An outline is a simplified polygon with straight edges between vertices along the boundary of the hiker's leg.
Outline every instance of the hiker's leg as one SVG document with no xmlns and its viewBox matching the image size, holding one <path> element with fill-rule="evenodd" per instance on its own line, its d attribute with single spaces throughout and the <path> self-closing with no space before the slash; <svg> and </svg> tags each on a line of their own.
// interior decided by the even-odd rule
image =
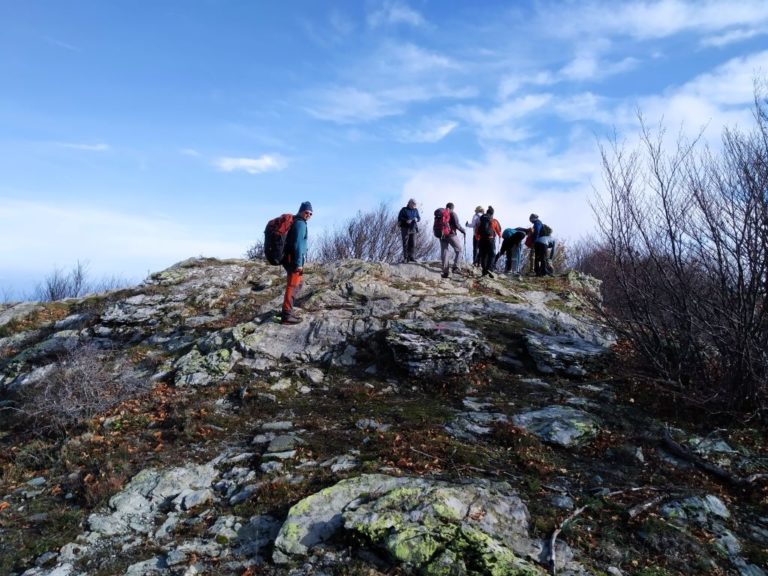
<svg viewBox="0 0 768 576">
<path fill-rule="evenodd" d="M 449 256 L 448 254 L 449 242 L 447 238 L 440 239 L 441 254 L 441 258 L 442 270 L 443 274 L 447 274 L 449 270 Z"/>
<path fill-rule="evenodd" d="M 513 264 L 513 270 L 515 274 L 519 274 L 521 270 L 522 264 L 522 244 L 521 242 L 511 248 Z"/>
<path fill-rule="evenodd" d="M 415 245 L 416 233 L 411 230 L 408 235 L 408 245 L 407 249 L 408 257 L 407 255 L 408 260 L 414 260 Z"/>
<path fill-rule="evenodd" d="M 409 230 L 404 226 L 401 230 L 401 236 L 403 251 L 403 257 L 404 261 L 408 262 L 408 250 Z"/>
<path fill-rule="evenodd" d="M 461 243 L 458 238 L 458 235 L 453 235 L 449 237 L 449 239 L 454 251 L 453 268 L 457 268 L 458 266 L 460 255 L 462 251 L 462 247 Z"/>
<path fill-rule="evenodd" d="M 282 316 L 285 317 L 292 315 L 294 306 L 295 299 L 300 291 L 303 278 L 303 274 L 299 272 L 288 272 L 282 310 Z"/>
<path fill-rule="evenodd" d="M 479 242 L 477 238 L 473 235 L 472 239 L 473 253 L 473 265 L 476 266 L 479 264 Z"/>
</svg>

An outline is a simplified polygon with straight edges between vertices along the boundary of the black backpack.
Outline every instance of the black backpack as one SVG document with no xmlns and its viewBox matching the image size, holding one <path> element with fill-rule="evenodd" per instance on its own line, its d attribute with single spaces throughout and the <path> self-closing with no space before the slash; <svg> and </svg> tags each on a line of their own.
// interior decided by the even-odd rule
<svg viewBox="0 0 768 576">
<path fill-rule="evenodd" d="M 494 233 L 492 225 L 492 217 L 487 214 L 483 214 L 480 218 L 477 227 L 477 232 L 480 237 L 486 237 L 484 238 L 492 237 Z"/>
<path fill-rule="evenodd" d="M 542 224 L 542 227 L 540 237 L 548 237 L 552 235 L 553 231 L 551 227 L 545 224 Z"/>
<path fill-rule="evenodd" d="M 275 265 L 281 264 L 284 256 L 286 240 L 287 235 L 292 226 L 294 218 L 292 214 L 284 214 L 269 221 L 265 229 L 264 252 L 265 257 L 270 264 Z"/>
</svg>

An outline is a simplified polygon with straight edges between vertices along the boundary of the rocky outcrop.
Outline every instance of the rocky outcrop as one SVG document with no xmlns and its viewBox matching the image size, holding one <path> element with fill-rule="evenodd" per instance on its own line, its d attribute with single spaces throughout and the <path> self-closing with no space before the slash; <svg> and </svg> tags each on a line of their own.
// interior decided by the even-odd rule
<svg viewBox="0 0 768 576">
<path fill-rule="evenodd" d="M 49 320 L 41 303 L 7 307 L 0 311 L 0 407 L 15 406 L 16 394 L 43 381 L 64 363 L 68 352 L 88 344 L 116 356 L 155 386 L 162 406 L 156 423 L 141 411 L 153 408 L 151 395 L 86 424 L 82 436 L 62 441 L 69 457 L 87 452 L 82 444 L 103 434 L 113 441 L 126 421 L 134 422 L 133 434 L 152 438 L 154 455 L 124 451 L 132 461 L 146 462 L 107 501 L 82 516 L 82 531 L 14 569 L 16 575 L 41 576 L 104 573 L 179 575 L 210 573 L 306 576 L 325 574 L 507 575 L 633 573 L 632 545 L 662 550 L 674 542 L 709 569 L 732 570 L 748 576 L 765 576 L 755 550 L 768 541 L 768 522 L 709 493 L 677 493 L 643 503 L 627 499 L 600 519 L 600 500 L 635 494 L 685 466 L 645 438 L 661 425 L 651 416 L 617 406 L 620 386 L 604 374 L 611 367 L 614 338 L 583 306 L 582 293 L 598 289 L 593 280 L 575 274 L 546 280 L 457 276 L 446 282 L 435 263 L 391 265 L 353 261 L 306 268 L 299 326 L 277 324 L 284 279 L 282 269 L 258 262 L 191 259 L 154 275 L 137 288 L 61 304 Z M 63 478 L 45 478 L 47 471 L 0 494 L 0 509 L 22 516 L 48 498 L 65 507 L 78 498 L 67 486 L 87 473 L 78 469 Z M 689 439 L 691 450 L 743 476 L 763 471 L 742 448 L 703 434 Z M 653 510 L 670 530 L 660 537 L 655 523 L 624 522 L 619 508 Z M 578 539 L 564 529 L 567 516 L 581 514 L 587 506 L 593 511 Z M 637 537 L 626 550 L 597 538 L 636 529 Z M 619 522 L 601 531 L 598 521 Z M 645 473 L 651 463 L 663 472 Z"/>
</svg>

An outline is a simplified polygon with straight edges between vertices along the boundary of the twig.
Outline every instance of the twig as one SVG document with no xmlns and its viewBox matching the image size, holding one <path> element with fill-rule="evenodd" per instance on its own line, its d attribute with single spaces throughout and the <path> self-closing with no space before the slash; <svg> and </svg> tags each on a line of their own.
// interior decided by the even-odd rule
<svg viewBox="0 0 768 576">
<path fill-rule="evenodd" d="M 637 516 L 660 503 L 667 497 L 662 495 L 658 495 L 648 500 L 635 506 L 628 511 L 628 515 L 630 519 L 634 519 Z"/>
<path fill-rule="evenodd" d="M 589 507 L 585 505 L 577 509 L 562 522 L 553 532 L 550 541 L 549 559 L 548 561 L 550 570 L 553 576 L 556 576 L 556 541 L 558 536 L 568 523 L 572 521 Z"/>
</svg>

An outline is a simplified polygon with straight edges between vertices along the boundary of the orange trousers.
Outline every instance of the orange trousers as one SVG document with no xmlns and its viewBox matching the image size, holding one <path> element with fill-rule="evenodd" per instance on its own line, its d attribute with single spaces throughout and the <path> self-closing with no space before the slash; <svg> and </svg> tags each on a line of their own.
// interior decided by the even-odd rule
<svg viewBox="0 0 768 576">
<path fill-rule="evenodd" d="M 300 292 L 303 280 L 303 271 L 288 271 L 287 278 L 286 288 L 284 296 L 282 311 L 283 316 L 287 316 L 293 314 L 294 303 L 295 299 L 299 292 Z"/>
</svg>

